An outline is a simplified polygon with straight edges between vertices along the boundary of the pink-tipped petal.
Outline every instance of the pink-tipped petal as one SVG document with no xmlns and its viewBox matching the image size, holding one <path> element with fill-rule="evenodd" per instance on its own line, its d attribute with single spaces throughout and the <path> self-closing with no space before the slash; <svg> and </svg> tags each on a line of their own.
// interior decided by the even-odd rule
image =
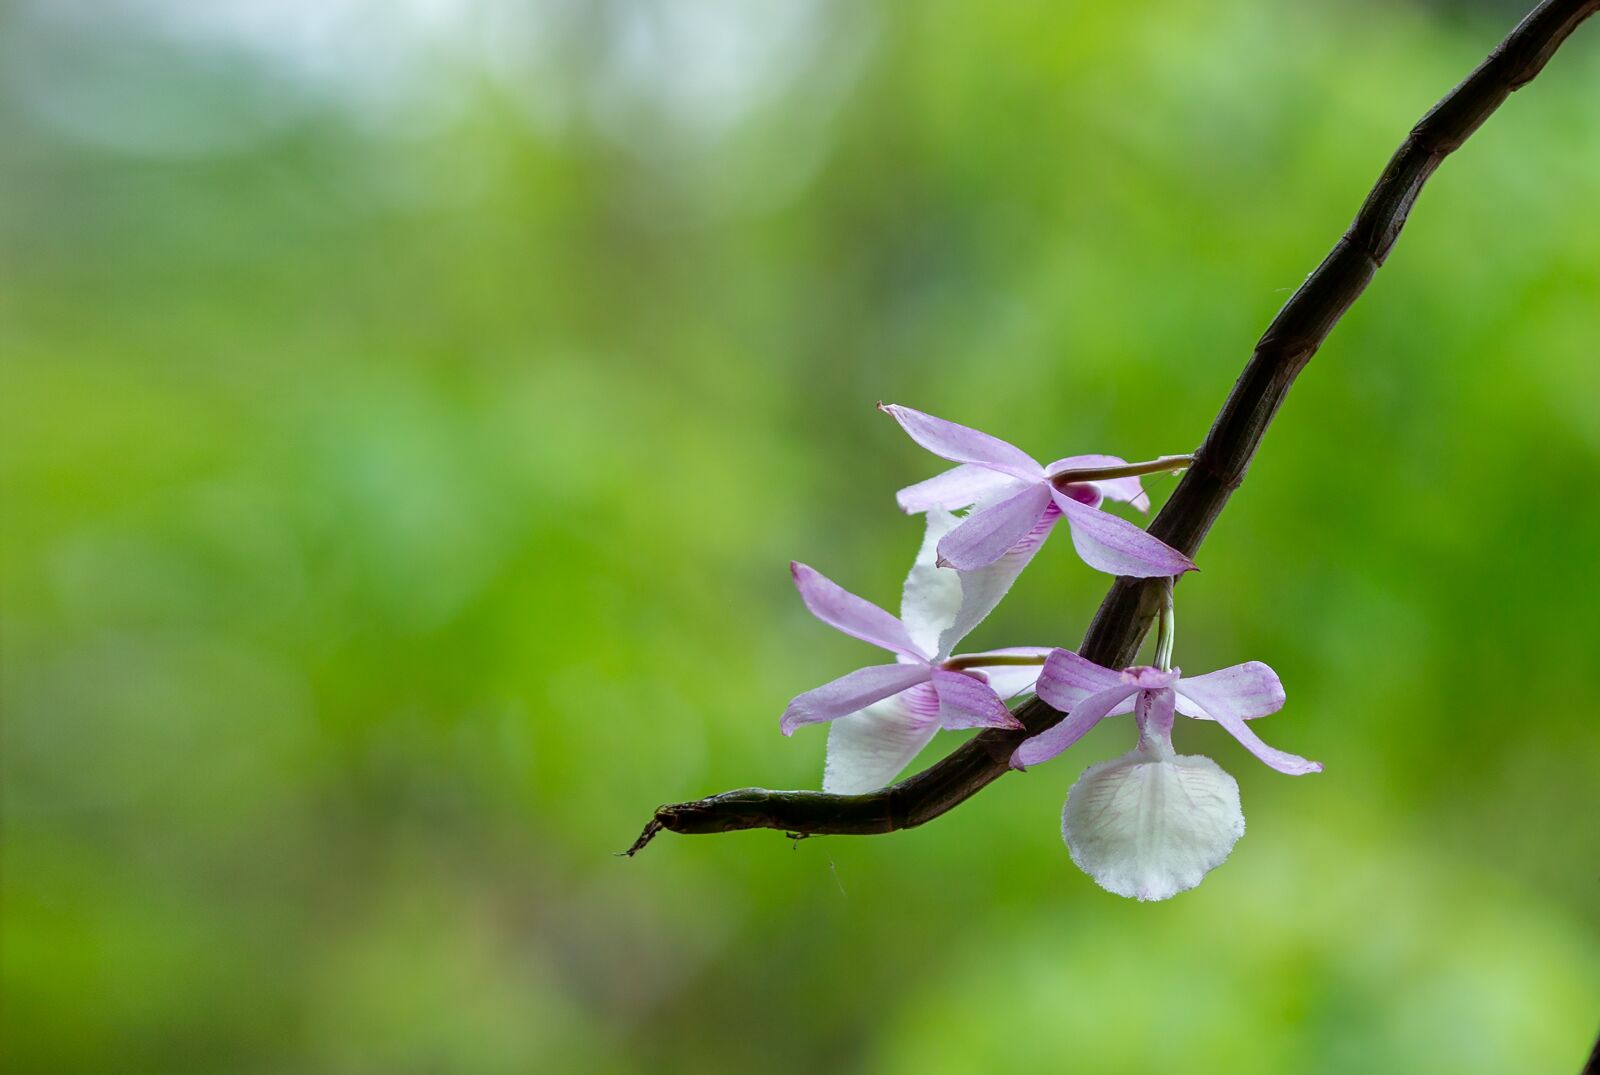
<svg viewBox="0 0 1600 1075">
<path fill-rule="evenodd" d="M 977 464 L 1029 482 L 1043 479 L 1043 469 L 1037 461 L 1011 444 L 985 433 L 903 406 L 892 404 L 879 404 L 879 408 L 893 417 L 916 443 L 933 453 L 954 462 Z"/>
<path fill-rule="evenodd" d="M 1179 692 L 1177 708 L 1183 715 L 1200 719 L 1212 719 L 1200 704 L 1190 702 L 1184 693 L 1192 685 L 1203 694 L 1216 699 L 1226 699 L 1226 705 L 1242 719 L 1254 719 L 1280 711 L 1286 700 L 1285 691 L 1277 674 L 1264 663 L 1251 661 L 1198 676 L 1181 679 L 1177 688 Z"/>
<path fill-rule="evenodd" d="M 1196 567 L 1190 559 L 1133 524 L 1111 514 L 1084 505 L 1055 490 L 1054 501 L 1066 517 L 1075 547 L 1083 560 L 1095 569 L 1114 575 L 1134 577 L 1178 576 Z"/>
<path fill-rule="evenodd" d="M 1181 680 L 1176 689 L 1191 702 L 1197 705 L 1252 753 L 1271 768 L 1289 775 L 1302 775 L 1323 770 L 1321 764 L 1267 745 L 1246 724 L 1242 713 L 1234 708 L 1232 696 L 1215 684 L 1200 682 L 1209 677 L 1197 677 L 1192 680 Z"/>
<path fill-rule="evenodd" d="M 1062 712 L 1068 712 L 1079 702 L 1090 695 L 1122 684 L 1127 681 L 1120 672 L 1097 665 L 1069 650 L 1057 648 L 1049 654 L 1038 682 L 1038 693 L 1048 704 Z"/>
<path fill-rule="evenodd" d="M 1150 503 L 1138 476 L 1098 480 L 1087 483 L 1107 499 L 1129 503 L 1142 512 L 1149 511 Z M 1090 454 L 1063 458 L 1050 464 L 1046 469 L 1048 475 L 1055 475 L 1067 470 L 1110 467 L 1126 465 L 1126 460 L 1114 456 Z"/>
<path fill-rule="evenodd" d="M 1045 731 L 1023 742 L 1012 755 L 1010 763 L 1014 768 L 1022 768 L 1049 760 L 1067 749 L 1091 730 L 1094 726 L 1136 693 L 1138 687 L 1120 680 L 1117 684 L 1089 695 L 1072 705 L 1070 712 L 1063 720 Z M 1045 695 L 1045 683 L 1042 677 L 1037 686 L 1040 697 L 1057 709 L 1061 709 Z"/>
<path fill-rule="evenodd" d="M 968 507 L 987 497 L 1018 484 L 1019 479 L 1009 474 L 975 464 L 961 464 L 934 477 L 901 489 L 896 495 L 897 502 L 902 511 L 910 515 L 937 509 L 956 510 Z"/>
<path fill-rule="evenodd" d="M 920 650 L 910 637 L 901 621 L 874 604 L 847 591 L 805 564 L 791 562 L 791 571 L 797 588 L 808 610 L 821 621 L 846 634 L 888 650 L 927 660 L 930 655 Z"/>
<path fill-rule="evenodd" d="M 838 794 L 862 794 L 888 785 L 927 744 L 938 729 L 938 698 L 930 683 L 923 683 L 836 720 L 830 725 L 822 790 Z"/>
<path fill-rule="evenodd" d="M 1039 483 L 1026 487 L 1009 498 L 969 516 L 939 542 L 938 553 L 942 563 L 959 571 L 974 571 L 994 563 L 1030 535 L 1052 503 L 1052 491 L 1048 485 Z"/>
<path fill-rule="evenodd" d="M 926 513 L 923 543 L 904 583 L 901 606 L 901 621 L 912 641 L 922 652 L 939 657 L 945 656 L 939 649 L 941 636 L 957 619 L 963 604 L 963 580 L 957 572 L 936 566 L 938 542 L 962 521 L 956 516 L 940 508 Z"/>
<path fill-rule="evenodd" d="M 927 682 L 933 673 L 931 666 L 919 663 L 875 666 L 859 669 L 831 682 L 795 697 L 789 704 L 781 718 L 780 727 L 784 735 L 790 735 L 800 726 L 834 720 L 856 712 L 919 683 Z"/>
<path fill-rule="evenodd" d="M 956 672 L 938 670 L 933 673 L 932 681 L 939 698 L 939 723 L 943 728 L 955 730 L 969 728 L 1021 728 L 1021 724 L 989 686 L 975 677 Z"/>
</svg>

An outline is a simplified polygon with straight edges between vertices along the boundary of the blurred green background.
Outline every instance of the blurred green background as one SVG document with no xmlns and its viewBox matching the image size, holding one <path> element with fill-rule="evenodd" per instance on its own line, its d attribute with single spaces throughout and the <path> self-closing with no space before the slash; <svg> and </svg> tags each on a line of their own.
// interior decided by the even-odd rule
<svg viewBox="0 0 1600 1075">
<path fill-rule="evenodd" d="M 1587 27 L 1433 179 L 1388 265 L 1304 375 L 1181 593 L 1178 662 L 1194 672 L 1253 658 L 1277 667 L 1291 699 L 1262 735 L 1328 767 L 1304 780 L 1273 774 L 1213 728 L 1184 724 L 1179 748 L 1216 757 L 1241 783 L 1250 830 L 1226 865 L 1173 902 L 1141 906 L 1103 893 L 1073 867 L 1059 838 L 1060 803 L 1079 770 L 1132 744 L 1121 721 L 923 829 L 881 838 L 672 837 L 618 859 L 656 804 L 737 786 L 817 786 L 825 733 L 777 734 L 788 697 L 876 658 L 803 612 L 785 566 L 799 557 L 890 608 L 921 533 L 890 495 L 939 466 L 871 406 L 892 399 L 1005 435 L 1043 459 L 1089 450 L 1140 458 L 1195 446 L 1269 317 L 1333 242 L 1404 131 L 1516 21 L 1518 5 L 1343 4 L 706 2 L 11 0 L 0 15 L 0 353 L 3 357 L 3 1047 L 8 1071 L 444 1072 L 1575 1071 L 1600 1025 L 1600 678 L 1595 656 L 1600 526 L 1600 27 Z M 1055 541 L 972 645 L 1076 643 L 1106 586 Z"/>
</svg>

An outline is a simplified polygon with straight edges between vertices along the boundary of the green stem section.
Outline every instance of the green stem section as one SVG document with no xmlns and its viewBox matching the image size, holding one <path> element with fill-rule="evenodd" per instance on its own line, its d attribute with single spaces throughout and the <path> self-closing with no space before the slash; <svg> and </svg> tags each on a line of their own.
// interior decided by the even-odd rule
<svg viewBox="0 0 1600 1075">
<path fill-rule="evenodd" d="M 1193 463 L 1195 457 L 1191 454 L 1161 456 L 1152 460 L 1104 467 L 1076 468 L 1060 471 L 1050 477 L 1051 482 L 1058 487 L 1072 484 L 1125 477 L 1132 477 L 1163 472 L 1181 472 Z"/>
<path fill-rule="evenodd" d="M 1176 629 L 1172 586 L 1169 579 L 1165 592 L 1164 602 L 1159 615 L 1157 627 L 1158 632 L 1155 653 L 1156 666 L 1162 671 L 1171 671 Z"/>
<path fill-rule="evenodd" d="M 1047 658 L 1043 656 L 1019 655 L 980 655 L 953 658 L 944 662 L 941 667 L 953 671 L 989 667 L 1014 666 L 1035 666 L 1044 664 Z"/>
</svg>

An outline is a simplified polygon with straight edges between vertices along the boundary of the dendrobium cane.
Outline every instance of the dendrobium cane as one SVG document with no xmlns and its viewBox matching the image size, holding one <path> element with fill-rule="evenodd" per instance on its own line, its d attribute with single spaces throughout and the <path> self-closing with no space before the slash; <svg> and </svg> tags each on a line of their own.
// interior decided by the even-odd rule
<svg viewBox="0 0 1600 1075">
<path fill-rule="evenodd" d="M 1179 456 L 1132 464 L 1113 456 L 1085 455 L 1062 458 L 1045 467 L 1017 447 L 987 434 L 903 406 L 880 404 L 921 447 L 960 465 L 900 491 L 896 499 L 906 514 L 973 507 L 972 512 L 938 544 L 938 564 L 969 572 L 996 562 L 1042 527 L 1045 534 L 1064 515 L 1079 556 L 1092 567 L 1111 574 L 1138 577 L 1178 576 L 1196 567 L 1189 558 L 1133 524 L 1098 509 L 1105 499 L 1129 502 L 1143 512 L 1149 505 L 1137 475 L 1184 468 L 1191 458 Z"/>
<path fill-rule="evenodd" d="M 888 783 L 927 743 L 939 728 L 1021 727 L 1003 701 L 1032 687 L 1050 648 L 1011 648 L 951 657 L 953 648 L 998 602 L 1025 561 L 1007 560 L 966 576 L 935 566 L 937 542 L 960 522 L 947 511 L 929 511 L 923 546 L 904 584 L 901 618 L 849 593 L 804 564 L 791 564 L 796 585 L 809 611 L 831 627 L 895 653 L 896 663 L 864 668 L 792 699 L 780 723 L 786 736 L 804 724 L 832 721 L 823 786 L 826 791 L 851 794 L 873 790 Z"/>
<path fill-rule="evenodd" d="M 1169 666 L 1171 647 L 1171 608 L 1163 615 L 1157 667 L 1135 667 L 1113 672 L 1062 648 L 1051 653 L 1035 687 L 1040 698 L 1068 716 L 1048 730 L 1022 743 L 1012 755 L 1012 766 L 1022 768 L 1056 757 L 1108 716 L 1133 711 L 1139 736 L 1135 749 L 1119 758 L 1089 767 L 1070 790 L 1063 814 L 1063 836 L 1075 863 L 1109 892 L 1142 900 L 1162 900 L 1192 888 L 1226 859 L 1245 828 L 1237 782 L 1208 757 L 1176 755 L 1170 740 L 1175 714 L 1215 721 L 1268 766 L 1286 774 L 1301 775 L 1322 770 L 1321 764 L 1268 746 L 1244 722 L 1279 711 L 1286 697 L 1277 675 L 1265 663 L 1249 662 L 1187 679 Z"/>
</svg>

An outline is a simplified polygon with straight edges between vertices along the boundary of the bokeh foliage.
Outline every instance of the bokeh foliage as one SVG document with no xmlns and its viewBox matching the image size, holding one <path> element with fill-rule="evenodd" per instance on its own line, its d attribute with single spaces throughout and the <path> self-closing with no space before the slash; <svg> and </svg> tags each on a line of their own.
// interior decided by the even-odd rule
<svg viewBox="0 0 1600 1075">
<path fill-rule="evenodd" d="M 1064 759 L 1000 783 L 933 826 L 887 838 L 786 842 L 776 833 L 662 839 L 637 861 L 615 859 L 656 803 L 742 785 L 815 786 L 824 734 L 776 734 L 786 699 L 863 662 L 864 651 L 803 613 L 783 565 L 797 556 L 890 607 L 919 534 L 889 496 L 936 466 L 870 405 L 890 398 L 1004 434 L 1044 458 L 1087 450 L 1141 457 L 1195 445 L 1265 322 L 1338 234 L 1403 131 L 1511 25 L 1507 9 L 1275 3 L 648 3 L 29 3 L 6 6 L 0 36 L 3 495 L 3 1047 L 10 1071 L 1551 1071 L 1577 1068 L 1600 1013 L 1600 667 L 1594 662 L 1600 449 L 1600 31 L 1586 29 L 1433 179 L 1390 263 L 1308 370 L 1180 594 L 1179 664 L 1196 671 L 1255 657 L 1281 671 L 1291 703 L 1262 733 L 1328 768 L 1303 780 L 1271 774 L 1213 729 L 1182 726 L 1180 748 L 1213 755 L 1241 781 L 1250 832 L 1197 891 L 1148 907 L 1109 897 L 1071 867 L 1056 826 L 1076 771 L 1127 748 L 1127 727 L 1102 727 Z M 1053 543 L 973 644 L 1075 643 L 1107 583 Z"/>
</svg>

